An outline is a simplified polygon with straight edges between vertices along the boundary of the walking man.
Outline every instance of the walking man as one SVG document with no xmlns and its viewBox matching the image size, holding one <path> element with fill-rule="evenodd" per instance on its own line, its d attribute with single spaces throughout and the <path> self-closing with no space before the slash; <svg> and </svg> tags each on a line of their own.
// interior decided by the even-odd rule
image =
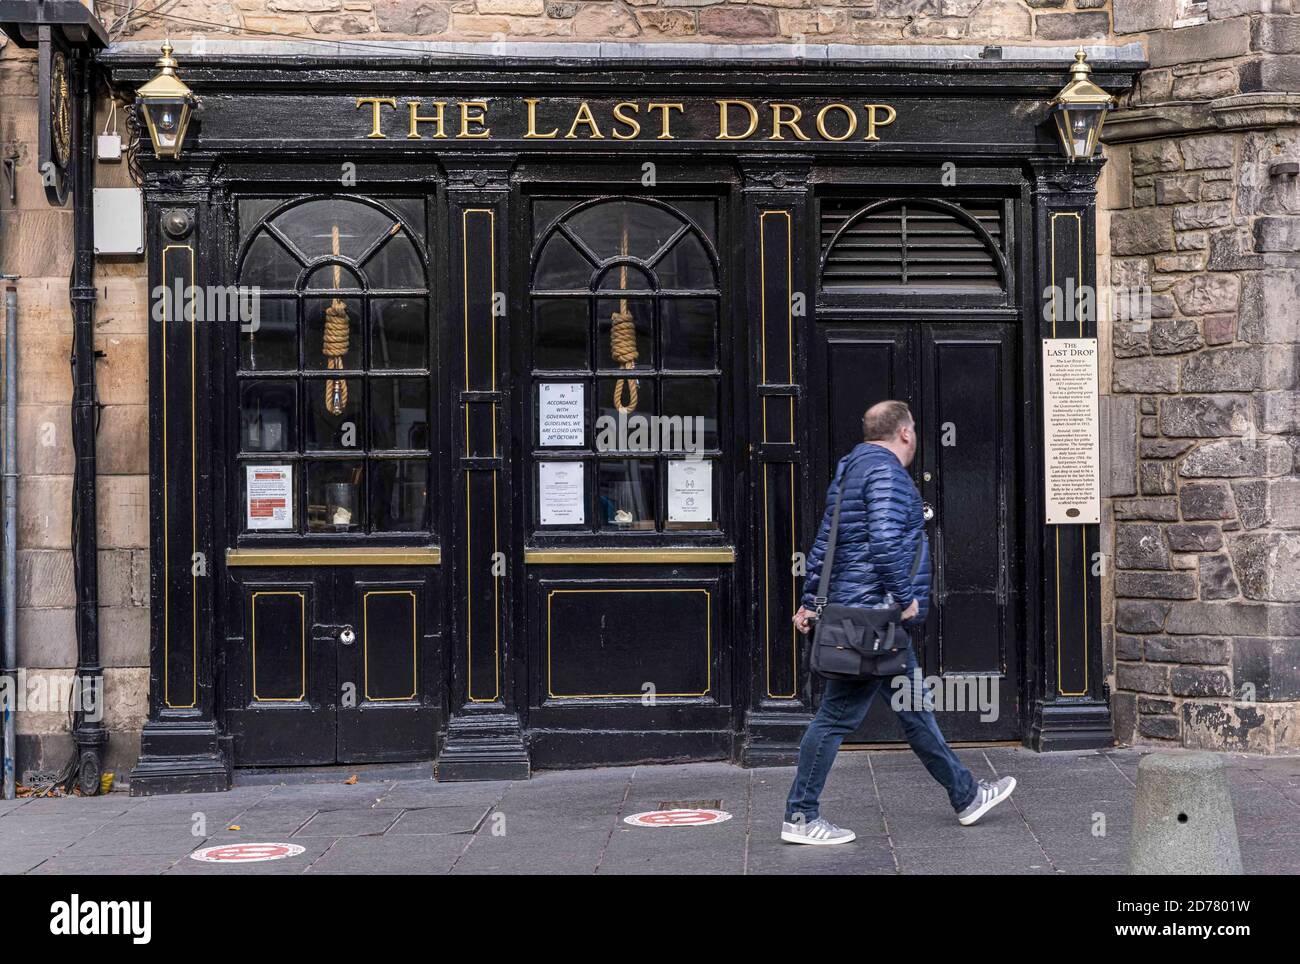
<svg viewBox="0 0 1300 964">
<path fill-rule="evenodd" d="M 825 514 L 808 560 L 801 609 L 793 616 L 797 630 L 807 635 L 816 616 L 813 599 L 820 594 L 833 603 L 865 607 L 887 606 L 890 596 L 902 609 L 903 625 L 911 630 L 922 625 L 928 612 L 931 574 L 928 541 L 922 543 L 922 556 L 914 578 L 910 574 L 917 539 L 925 540 L 922 500 L 906 468 L 913 460 L 917 443 L 914 420 L 906 402 L 891 400 L 873 405 L 863 416 L 864 441 L 842 458 L 837 475 L 843 488 L 837 546 L 829 588 L 817 586 L 838 488 L 831 482 Z M 855 839 L 854 831 L 837 827 L 819 815 L 819 798 L 842 740 L 858 728 L 887 677 L 871 677 L 859 680 L 828 679 L 820 706 L 801 741 L 796 776 L 788 797 L 781 836 L 786 842 L 817 845 L 845 844 Z M 1017 782 L 1009 775 L 995 782 L 977 781 L 947 745 L 924 694 L 912 645 L 906 647 L 905 685 L 914 687 L 911 700 L 901 701 L 908 709 L 895 709 L 911 748 L 946 791 L 961 825 L 971 825 L 1012 793 Z"/>
</svg>

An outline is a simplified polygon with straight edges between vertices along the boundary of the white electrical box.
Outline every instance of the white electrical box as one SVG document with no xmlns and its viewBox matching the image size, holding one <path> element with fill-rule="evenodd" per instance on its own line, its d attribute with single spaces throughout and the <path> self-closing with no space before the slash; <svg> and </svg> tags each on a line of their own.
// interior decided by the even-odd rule
<svg viewBox="0 0 1300 964">
<path fill-rule="evenodd" d="M 121 160 L 122 154 L 122 144 L 120 135 L 116 133 L 104 133 L 97 136 L 97 159 L 102 162 L 117 162 Z"/>
<path fill-rule="evenodd" d="M 96 254 L 140 254 L 144 252 L 142 192 L 137 188 L 95 188 L 93 192 L 94 227 L 94 249 Z"/>
</svg>

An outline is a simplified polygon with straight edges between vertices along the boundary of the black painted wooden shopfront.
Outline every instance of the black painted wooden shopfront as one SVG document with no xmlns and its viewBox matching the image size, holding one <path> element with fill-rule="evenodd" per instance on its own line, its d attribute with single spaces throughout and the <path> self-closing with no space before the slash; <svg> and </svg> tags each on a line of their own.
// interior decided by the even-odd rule
<svg viewBox="0 0 1300 964">
<path fill-rule="evenodd" d="M 440 780 L 526 776 L 531 767 L 721 758 L 752 765 L 789 762 L 818 693 L 790 620 L 798 598 L 798 554 L 809 546 L 835 460 L 859 440 L 862 410 L 883 397 L 910 401 L 922 440 L 912 471 L 934 514 L 935 608 L 918 643 L 926 673 L 997 678 L 997 720 L 945 713 L 941 723 L 952 740 L 1019 740 L 1040 748 L 1105 745 L 1111 732 L 1101 672 L 1096 527 L 1042 525 L 1040 338 L 1096 333 L 1043 307 L 1045 288 L 1092 282 L 1096 164 L 1066 165 L 1049 131 L 1046 102 L 1064 80 L 1063 62 L 582 61 L 299 59 L 181 56 L 183 76 L 203 102 L 180 161 L 143 159 L 152 287 L 199 286 L 151 330 L 152 658 L 150 713 L 132 786 L 139 793 L 227 785 L 229 767 L 434 759 Z M 618 411 L 701 420 L 690 456 L 673 440 L 651 448 L 596 434 Z M 226 285 L 257 286 L 258 323 L 195 317 L 192 300 Z M 127 92 L 150 75 L 149 59 L 120 51 L 107 57 L 115 86 Z M 1099 63 L 1097 79 L 1111 90 L 1127 88 L 1135 65 Z M 858 735 L 868 742 L 899 738 L 888 713 L 876 714 Z M 541 427 L 562 398 L 580 417 Z"/>
</svg>

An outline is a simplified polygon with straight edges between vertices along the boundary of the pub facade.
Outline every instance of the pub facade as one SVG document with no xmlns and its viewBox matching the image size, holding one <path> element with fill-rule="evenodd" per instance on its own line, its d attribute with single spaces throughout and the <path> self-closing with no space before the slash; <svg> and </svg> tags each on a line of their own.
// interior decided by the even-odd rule
<svg viewBox="0 0 1300 964">
<path fill-rule="evenodd" d="M 97 310 L 139 337 L 140 431 L 133 440 L 146 515 L 130 564 L 145 567 L 129 633 L 99 604 L 108 656 L 87 658 L 88 620 L 78 616 L 76 664 L 133 704 L 133 720 L 111 733 L 134 794 L 226 789 L 237 768 L 428 761 L 439 780 L 525 779 L 534 769 L 699 760 L 788 765 L 820 694 L 792 619 L 829 479 L 874 401 L 906 399 L 918 420 L 919 450 L 910 470 L 925 502 L 935 567 L 934 610 L 915 640 L 923 673 L 977 701 L 938 713 L 951 742 L 1012 742 L 1045 751 L 1148 741 L 1269 750 L 1289 746 L 1294 599 L 1285 565 L 1295 371 L 1252 361 L 1290 340 L 1260 290 L 1287 265 L 1283 229 L 1228 225 L 1219 211 L 1243 164 L 1290 155 L 1261 70 L 1209 14 L 1204 30 L 1136 20 L 1132 4 L 1108 12 L 1034 12 L 1032 46 L 1009 29 L 989 43 L 727 43 L 578 42 L 375 39 L 134 38 L 114 39 L 74 66 L 89 72 L 84 113 L 102 127 L 114 102 L 136 143 L 117 179 L 141 189 L 143 253 L 130 269 L 138 303 L 116 311 L 105 287 Z M 1232 62 L 1242 100 L 1180 115 L 1160 104 L 1220 96 L 1184 66 L 1202 55 Z M 1073 139 L 1058 132 L 1061 98 L 1076 83 L 1092 85 L 1113 116 Z M 1258 173 L 1245 211 L 1260 222 L 1281 220 L 1285 175 Z M 852 741 L 895 744 L 902 734 L 882 703 Z M 1139 294 L 1134 314 L 1114 319 L 1100 302 L 1113 285 Z M 71 734 L 92 771 L 107 739 L 85 724 Z M 101 498 L 100 559 L 112 561 L 116 504 Z M 1256 682 L 1261 703 L 1242 703 L 1237 683 Z M 1241 403 L 1256 440 L 1242 456 Z M 91 160 L 84 121 L 72 141 Z"/>
<path fill-rule="evenodd" d="M 943 585 L 920 644 L 926 672 L 996 678 L 995 723 L 953 711 L 942 721 L 952 740 L 1020 740 L 1041 748 L 1106 745 L 1112 740 L 1100 659 L 1096 523 L 1042 524 L 1042 338 L 1095 338 L 1094 320 L 1044 313 L 1039 292 L 1093 283 L 1097 160 L 1067 161 L 1047 112 L 1064 78 L 1061 61 L 1036 58 L 970 64 L 762 60 L 713 58 L 392 59 L 206 56 L 184 60 L 183 76 L 199 103 L 179 158 L 142 158 L 152 290 L 163 292 L 162 323 L 151 329 L 152 646 L 150 708 L 133 790 L 223 786 L 230 767 L 434 759 L 439 779 L 521 778 L 537 767 L 703 759 L 790 762 L 815 698 L 793 617 L 806 552 L 836 460 L 858 441 L 864 408 L 891 396 L 911 402 L 923 441 L 913 471 L 933 514 L 931 536 Z M 206 325 L 189 298 L 227 289 L 254 290 L 256 312 Z M 139 87 L 154 73 L 156 53 L 105 56 L 115 86 Z M 1097 82 L 1120 93 L 1140 63 L 1096 58 Z M 869 742 L 897 739 L 884 707 L 860 735 Z"/>
</svg>

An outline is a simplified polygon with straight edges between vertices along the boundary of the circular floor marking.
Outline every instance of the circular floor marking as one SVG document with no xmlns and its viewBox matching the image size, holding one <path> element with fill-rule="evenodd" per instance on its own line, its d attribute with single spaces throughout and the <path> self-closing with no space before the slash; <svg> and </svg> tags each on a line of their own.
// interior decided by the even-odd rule
<svg viewBox="0 0 1300 964">
<path fill-rule="evenodd" d="M 693 809 L 682 809 L 649 811 L 631 815 L 624 818 L 624 822 L 633 826 L 654 828 L 669 827 L 691 827 L 706 826 L 721 823 L 731 819 L 731 813 L 714 809 Z"/>
<path fill-rule="evenodd" d="M 202 848 L 191 853 L 190 857 L 198 861 L 218 863 L 237 863 L 258 862 L 282 859 L 303 853 L 305 848 L 299 845 L 283 843 L 267 842 L 269 843 L 245 843 L 220 845 Z"/>
</svg>

